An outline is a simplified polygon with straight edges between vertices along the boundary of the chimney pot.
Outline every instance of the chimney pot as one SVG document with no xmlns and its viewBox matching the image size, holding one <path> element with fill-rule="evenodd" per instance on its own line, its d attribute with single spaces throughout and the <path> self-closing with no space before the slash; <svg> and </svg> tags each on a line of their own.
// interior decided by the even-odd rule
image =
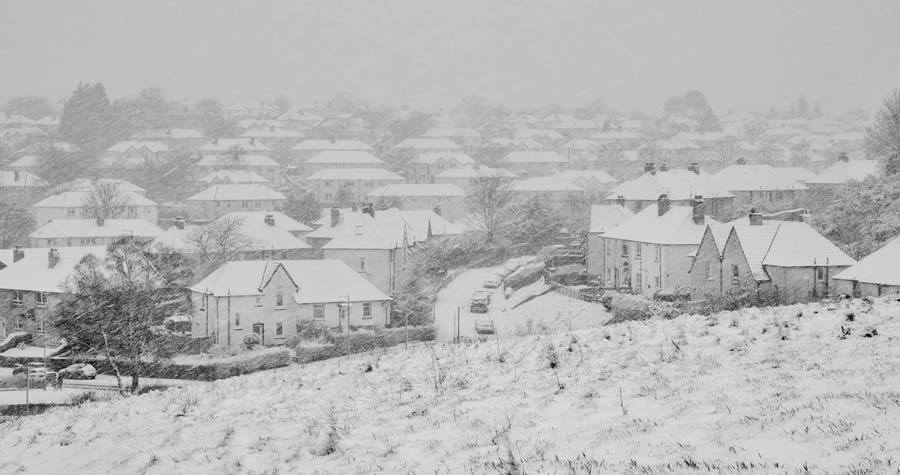
<svg viewBox="0 0 900 475">
<path fill-rule="evenodd" d="M 658 216 L 663 216 L 669 211 L 670 207 L 670 201 L 667 194 L 664 193 L 659 196 L 657 205 L 658 209 Z"/>
<path fill-rule="evenodd" d="M 433 212 L 439 216 L 441 216 L 442 210 L 441 212 L 441 207 L 438 205 L 437 205 L 433 207 Z"/>
<path fill-rule="evenodd" d="M 330 211 L 330 221 L 331 227 L 335 227 L 339 224 L 340 220 L 340 211 L 338 208 L 332 207 Z"/>
<path fill-rule="evenodd" d="M 100 227 L 104 226 L 105 222 L 105 218 L 101 217 L 99 217 L 96 219 L 96 223 L 98 227 Z"/>
<path fill-rule="evenodd" d="M 668 171 L 668 166 L 666 163 L 662 163 L 660 166 L 659 171 L 664 172 Z"/>
<path fill-rule="evenodd" d="M 655 163 L 651 162 L 647 162 L 646 161 L 644 171 L 645 169 L 645 173 L 648 173 L 655 174 Z"/>
<path fill-rule="evenodd" d="M 268 225 L 269 226 L 274 226 L 275 224 L 275 219 L 274 215 L 270 214 L 266 214 L 264 217 L 264 223 Z"/>
<path fill-rule="evenodd" d="M 736 162 L 736 164 L 741 165 L 745 165 L 746 163 L 746 159 L 743 157 L 739 157 Z"/>
<path fill-rule="evenodd" d="M 698 175 L 700 174 L 700 167 L 698 162 L 691 162 L 688 167 L 688 170 L 693 172 Z"/>
<path fill-rule="evenodd" d="M 763 224 L 763 215 L 757 211 L 755 207 L 750 209 L 749 218 L 750 225 L 758 226 Z"/>
<path fill-rule="evenodd" d="M 839 161 L 841 161 L 847 163 L 849 162 L 849 156 L 847 152 L 841 152 L 839 155 Z"/>
<path fill-rule="evenodd" d="M 692 217 L 695 224 L 703 224 L 705 221 L 705 217 L 706 205 L 701 195 L 697 195 L 692 202 Z"/>
<path fill-rule="evenodd" d="M 14 249 L 13 254 L 13 261 L 14 263 L 24 258 L 25 253 L 21 246 L 16 245 Z"/>
<path fill-rule="evenodd" d="M 183 230 L 185 226 L 185 223 L 184 218 L 179 216 L 175 218 L 173 224 L 176 229 Z"/>
<path fill-rule="evenodd" d="M 59 251 L 55 248 L 51 248 L 48 253 L 48 268 L 54 268 L 59 261 Z"/>
</svg>

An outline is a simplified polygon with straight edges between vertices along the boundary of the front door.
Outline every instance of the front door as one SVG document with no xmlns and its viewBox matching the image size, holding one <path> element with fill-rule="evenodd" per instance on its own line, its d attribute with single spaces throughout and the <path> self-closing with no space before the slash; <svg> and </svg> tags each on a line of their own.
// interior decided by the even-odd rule
<svg viewBox="0 0 900 475">
<path fill-rule="evenodd" d="M 265 344 L 264 328 L 264 324 L 262 323 L 254 323 L 252 326 L 252 332 L 258 335 L 259 335 L 260 339 L 263 344 Z"/>
</svg>

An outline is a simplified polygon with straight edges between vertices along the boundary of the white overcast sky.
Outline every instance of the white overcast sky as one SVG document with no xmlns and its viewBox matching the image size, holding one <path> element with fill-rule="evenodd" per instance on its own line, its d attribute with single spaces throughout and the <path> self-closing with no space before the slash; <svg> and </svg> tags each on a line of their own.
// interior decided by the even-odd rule
<svg viewBox="0 0 900 475">
<path fill-rule="evenodd" d="M 859 105 L 872 111 L 892 89 L 900 87 L 900 1 L 772 0 L 724 1 L 663 0 L 655 1 L 404 0 L 240 1 L 2 0 L 0 4 L 0 97 L 37 94 L 60 98 L 69 95 L 79 81 L 102 81 L 112 97 L 131 95 L 147 85 L 161 86 L 172 99 L 218 96 L 224 103 L 287 96 L 299 103 L 323 99 L 339 91 L 355 92 L 374 102 L 425 107 L 452 105 L 465 95 L 480 95 L 515 108 L 557 103 L 571 107 L 601 96 L 614 107 L 658 113 L 665 98 L 692 88 L 703 90 L 716 110 L 766 111 L 771 105 L 784 106 L 801 94 L 820 103 L 828 114 Z"/>
</svg>

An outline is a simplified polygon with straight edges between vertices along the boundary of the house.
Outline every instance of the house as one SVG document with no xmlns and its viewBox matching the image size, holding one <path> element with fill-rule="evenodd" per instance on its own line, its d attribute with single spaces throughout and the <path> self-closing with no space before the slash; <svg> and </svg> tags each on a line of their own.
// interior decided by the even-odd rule
<svg viewBox="0 0 900 475">
<path fill-rule="evenodd" d="M 550 177 L 540 176 L 514 181 L 510 187 L 510 191 L 520 200 L 525 200 L 535 198 L 555 203 L 564 203 L 566 200 L 579 198 L 584 196 L 584 190 L 580 187 L 569 181 L 562 178 L 551 176 Z"/>
<path fill-rule="evenodd" d="M 217 344 L 229 347 L 242 347 L 244 336 L 253 333 L 258 334 L 264 345 L 284 345 L 297 334 L 297 325 L 303 321 L 320 322 L 327 327 L 338 327 L 346 331 L 354 327 L 382 327 L 390 322 L 390 298 L 340 260 L 285 260 L 279 261 L 257 260 L 227 262 L 201 281 L 190 288 L 192 300 L 192 337 L 214 337 Z"/>
<path fill-rule="evenodd" d="M 585 139 L 576 139 L 568 142 L 560 147 L 560 154 L 571 163 L 585 164 L 598 161 L 600 151 L 605 147 L 603 143 L 597 141 Z"/>
<path fill-rule="evenodd" d="M 235 150 L 242 154 L 252 154 L 265 155 L 272 152 L 270 148 L 252 138 L 215 138 L 198 148 L 198 154 L 202 157 L 206 155 L 224 155 L 233 154 Z"/>
<path fill-rule="evenodd" d="M 271 181 L 257 173 L 253 171 L 238 169 L 225 169 L 211 172 L 197 179 L 197 182 L 205 186 L 209 186 L 219 184 L 250 184 L 271 185 Z"/>
<path fill-rule="evenodd" d="M 41 159 L 38 155 L 25 155 L 7 164 L 6 168 L 16 171 L 29 173 L 33 173 L 39 166 Z"/>
<path fill-rule="evenodd" d="M 188 212 L 192 219 L 201 220 L 211 220 L 228 213 L 235 211 L 272 211 L 286 203 L 286 196 L 264 185 L 252 184 L 221 184 L 212 186 L 192 196 L 186 200 Z"/>
<path fill-rule="evenodd" d="M 59 336 L 53 329 L 51 323 L 54 309 L 67 289 L 67 284 L 77 265 L 89 254 L 101 259 L 105 258 L 107 250 L 105 246 L 86 247 L 42 248 L 17 248 L 12 251 L 11 258 L 0 272 L 0 341 L 13 332 L 26 332 L 32 335 L 32 344 L 39 345 L 54 345 Z"/>
<path fill-rule="evenodd" d="M 830 284 L 831 279 L 856 262 L 804 222 L 786 221 L 766 221 L 761 214 L 752 211 L 749 216 L 726 224 L 713 223 L 708 226 L 693 256 L 690 277 L 692 296 L 695 300 L 724 295 L 741 295 L 759 298 L 761 302 L 787 304 L 825 297 L 835 293 Z"/>
<path fill-rule="evenodd" d="M 336 204 L 362 203 L 367 200 L 368 193 L 378 188 L 395 183 L 402 183 L 406 181 L 402 176 L 383 168 L 326 168 L 317 171 L 305 179 L 306 184 L 319 202 L 329 205 Z"/>
<path fill-rule="evenodd" d="M 583 189 L 585 194 L 590 197 L 605 196 L 618 181 L 604 170 L 598 169 L 573 169 L 560 172 L 550 176 L 556 179 L 562 180 L 576 185 Z"/>
<path fill-rule="evenodd" d="M 356 151 L 371 152 L 375 150 L 372 147 L 362 142 L 355 140 L 340 140 L 336 139 L 330 140 L 311 139 L 309 140 L 304 140 L 291 148 L 292 166 L 297 167 L 302 166 L 304 162 L 321 152 L 330 151 Z"/>
<path fill-rule="evenodd" d="M 46 182 L 40 178 L 28 172 L 22 172 L 15 170 L 0 170 L 0 203 L 15 204 L 22 207 L 26 207 L 33 203 L 47 187 Z"/>
<path fill-rule="evenodd" d="M 520 151 L 541 150 L 545 147 L 541 143 L 529 138 L 507 138 L 502 137 L 493 139 L 488 143 L 491 146 L 512 151 Z"/>
<path fill-rule="evenodd" d="M 413 179 L 415 183 L 434 183 L 434 176 L 446 170 L 467 166 L 474 165 L 475 161 L 467 154 L 460 152 L 425 152 L 417 156 L 411 162 L 409 166 L 409 174 Z"/>
<path fill-rule="evenodd" d="M 611 130 L 597 133 L 590 137 L 593 140 L 602 143 L 608 143 L 620 149 L 627 150 L 635 149 L 641 145 L 647 140 L 645 136 L 638 132 L 626 130 Z"/>
<path fill-rule="evenodd" d="M 555 126 L 554 129 L 570 139 L 586 139 L 600 131 L 601 127 L 596 120 L 590 120 L 570 119 L 572 120 L 567 120 Z"/>
<path fill-rule="evenodd" d="M 630 288 L 635 293 L 651 297 L 657 292 L 664 289 L 687 288 L 691 283 L 690 269 L 692 262 L 690 255 L 700 243 L 708 224 L 715 221 L 706 215 L 704 201 L 696 198 L 690 206 L 672 205 L 668 197 L 662 193 L 656 203 L 646 207 L 641 211 L 613 228 L 599 235 L 599 244 L 602 251 L 603 270 L 601 280 L 606 288 Z"/>
<path fill-rule="evenodd" d="M 550 148 L 566 141 L 566 137 L 557 131 L 550 129 L 519 129 L 514 132 L 514 140 L 526 140 L 531 142 L 537 144 L 537 148 L 533 149 L 538 150 L 545 146 Z"/>
<path fill-rule="evenodd" d="M 444 138 L 407 138 L 395 146 L 395 149 L 411 151 L 416 154 L 428 152 L 456 152 L 461 150 L 460 146 L 451 140 Z"/>
<path fill-rule="evenodd" d="M 271 148 L 282 149 L 289 149 L 299 143 L 304 137 L 300 132 L 291 129 L 276 127 L 274 124 L 267 127 L 248 129 L 241 133 L 241 138 L 249 138 L 261 143 Z"/>
<path fill-rule="evenodd" d="M 463 190 L 453 185 L 435 184 L 392 184 L 371 191 L 367 196 L 369 200 L 377 204 L 382 208 L 396 207 L 402 210 L 433 210 L 438 214 L 450 221 L 455 221 L 463 215 L 465 206 Z"/>
<path fill-rule="evenodd" d="M 520 176 L 526 177 L 537 176 L 547 176 L 563 170 L 567 166 L 568 162 L 565 158 L 555 152 L 549 151 L 515 151 L 508 154 L 503 160 L 501 166 Z"/>
<path fill-rule="evenodd" d="M 604 242 L 601 238 L 603 235 L 629 219 L 634 215 L 629 209 L 618 205 L 591 205 L 590 226 L 587 239 L 587 270 L 589 274 L 599 276 L 601 282 L 604 276 L 604 270 L 607 266 Z"/>
<path fill-rule="evenodd" d="M 518 177 L 513 173 L 504 169 L 498 169 L 481 166 L 475 164 L 470 166 L 451 168 L 445 170 L 434 176 L 434 183 L 454 185 L 463 190 L 466 195 L 470 194 L 472 184 L 472 180 L 489 177 L 501 177 L 509 179 L 511 181 Z"/>
<path fill-rule="evenodd" d="M 319 227 L 306 235 L 307 242 L 322 251 L 324 258 L 341 260 L 357 271 L 382 291 L 393 293 L 397 277 L 411 255 L 424 243 L 430 240 L 463 233 L 462 227 L 449 222 L 430 210 L 399 210 L 395 208 L 380 210 L 367 206 L 359 209 L 337 209 L 323 210 L 323 217 L 318 223 Z"/>
<path fill-rule="evenodd" d="M 50 137 L 47 132 L 38 127 L 32 126 L 24 126 L 18 127 L 0 128 L 0 145 L 10 150 L 18 150 L 27 146 L 46 144 Z"/>
<path fill-rule="evenodd" d="M 323 118 L 322 116 L 303 110 L 296 110 L 287 112 L 278 117 L 277 120 L 289 128 L 300 131 L 307 130 L 322 122 Z"/>
<path fill-rule="evenodd" d="M 163 143 L 173 152 L 193 152 L 198 150 L 208 140 L 201 131 L 195 129 L 177 128 L 158 128 L 156 129 L 146 129 L 136 133 L 131 136 L 131 140 L 136 141 L 149 141 Z"/>
<path fill-rule="evenodd" d="M 438 138 L 451 140 L 464 150 L 470 152 L 481 146 L 482 142 L 482 135 L 474 129 L 467 128 L 433 127 L 424 133 L 423 137 L 428 138 Z"/>
<path fill-rule="evenodd" d="M 156 165 L 168 162 L 171 157 L 171 151 L 165 143 L 154 141 L 139 141 L 130 140 L 117 143 L 107 149 L 105 157 L 101 159 L 101 163 L 104 167 L 113 168 L 136 168 L 148 165 Z"/>
<path fill-rule="evenodd" d="M 303 165 L 303 172 L 306 176 L 310 176 L 320 170 L 327 169 L 379 168 L 385 168 L 385 162 L 367 151 L 357 150 L 351 151 L 323 151 L 308 159 Z"/>
<path fill-rule="evenodd" d="M 279 186 L 282 182 L 282 176 L 280 164 L 269 156 L 260 154 L 251 154 L 239 154 L 235 156 L 227 154 L 206 154 L 196 163 L 194 167 L 198 175 L 203 176 L 213 172 L 225 170 L 242 170 L 251 171 L 263 177 L 276 186 Z"/>
<path fill-rule="evenodd" d="M 605 199 L 606 204 L 620 204 L 627 207 L 634 212 L 638 212 L 647 206 L 654 204 L 661 194 L 666 194 L 673 205 L 689 206 L 698 195 L 703 198 L 706 209 L 705 213 L 719 220 L 729 220 L 734 211 L 734 195 L 719 184 L 712 175 L 700 169 L 698 163 L 693 163 L 686 169 L 670 169 L 663 164 L 658 171 L 654 163 L 645 163 L 644 174 L 635 179 L 623 182 L 612 189 Z"/>
<path fill-rule="evenodd" d="M 900 237 L 896 237 L 881 248 L 865 257 L 855 264 L 843 271 L 833 276 L 834 288 L 833 293 L 851 295 L 856 298 L 863 297 L 876 297 L 900 294 L 900 244 Z"/>
<path fill-rule="evenodd" d="M 851 160 L 847 154 L 842 154 L 836 162 L 811 179 L 807 180 L 806 184 L 813 190 L 834 190 L 845 184 L 855 181 L 862 181 L 871 176 L 876 176 L 880 173 L 878 161 L 862 159 L 858 160 Z"/>
<path fill-rule="evenodd" d="M 186 225 L 183 218 L 176 218 L 173 225 L 153 241 L 153 249 L 173 249 L 186 254 L 199 255 L 214 255 L 227 260 L 286 259 L 306 259 L 318 257 L 317 253 L 311 251 L 311 247 L 304 241 L 303 236 L 310 228 L 279 213 L 273 212 L 238 212 L 224 215 L 209 223 L 198 225 Z M 276 214 L 282 219 L 278 221 Z"/>
<path fill-rule="evenodd" d="M 714 175 L 714 180 L 723 188 L 731 192 L 735 197 L 735 207 L 739 208 L 746 205 L 761 205 L 802 199 L 808 189 L 805 185 L 797 181 L 794 177 L 800 174 L 794 169 L 786 170 L 768 165 L 751 165 L 739 159 L 737 164 L 731 165 Z"/>
<path fill-rule="evenodd" d="M 99 178 L 95 179 L 85 178 L 80 178 L 58 185 L 53 188 L 53 192 L 57 193 L 75 191 L 94 191 L 97 187 L 108 186 L 113 186 L 117 191 L 125 193 L 133 193 L 146 196 L 147 190 L 135 184 L 122 179 L 112 178 Z"/>
<path fill-rule="evenodd" d="M 29 235 L 31 247 L 63 247 L 109 245 L 121 237 L 126 236 L 141 242 L 150 242 L 164 232 L 154 224 L 142 219 L 110 219 L 98 218 L 96 219 L 64 219 L 51 221 L 39 227 Z"/>
<path fill-rule="evenodd" d="M 32 210 L 36 225 L 41 226 L 55 220 L 70 220 L 91 219 L 95 218 L 96 210 L 92 210 L 90 203 L 92 191 L 64 191 L 50 196 L 32 205 Z M 116 199 L 108 211 L 118 218 L 144 220 L 150 223 L 156 223 L 158 219 L 159 205 L 143 195 L 132 191 L 119 191 Z"/>
</svg>

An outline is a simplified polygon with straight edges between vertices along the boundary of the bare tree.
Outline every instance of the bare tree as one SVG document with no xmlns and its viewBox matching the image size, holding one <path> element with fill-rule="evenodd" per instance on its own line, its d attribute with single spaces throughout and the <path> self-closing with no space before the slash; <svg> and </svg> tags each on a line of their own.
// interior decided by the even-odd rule
<svg viewBox="0 0 900 475">
<path fill-rule="evenodd" d="M 871 127 L 867 128 L 867 133 L 865 139 L 865 149 L 870 158 L 876 158 L 884 161 L 886 174 L 890 175 L 900 172 L 900 90 L 895 90 L 890 96 L 886 98 L 882 107 L 877 113 Z"/>
<path fill-rule="evenodd" d="M 243 218 L 228 216 L 223 216 L 207 224 L 189 228 L 185 234 L 185 238 L 192 251 L 197 253 L 202 261 L 207 262 L 218 260 L 229 260 L 237 257 L 239 253 L 253 249 L 253 240 L 243 232 Z"/>
<path fill-rule="evenodd" d="M 493 242 L 497 232 L 502 223 L 504 213 L 514 200 L 514 195 L 511 189 L 513 182 L 511 178 L 494 174 L 484 174 L 471 180 L 470 184 L 471 188 L 470 194 L 466 198 L 466 204 L 475 220 L 475 224 L 487 233 L 487 242 Z"/>
<path fill-rule="evenodd" d="M 131 200 L 125 195 L 120 192 L 117 184 L 113 183 L 97 183 L 87 196 L 83 204 L 85 217 L 111 219 L 120 217 L 126 212 L 126 207 L 131 204 Z"/>
<path fill-rule="evenodd" d="M 727 162 L 732 162 L 738 155 L 740 151 L 738 140 L 734 137 L 728 137 L 723 138 L 725 139 L 716 142 L 715 149 L 720 159 L 724 160 Z"/>
</svg>

